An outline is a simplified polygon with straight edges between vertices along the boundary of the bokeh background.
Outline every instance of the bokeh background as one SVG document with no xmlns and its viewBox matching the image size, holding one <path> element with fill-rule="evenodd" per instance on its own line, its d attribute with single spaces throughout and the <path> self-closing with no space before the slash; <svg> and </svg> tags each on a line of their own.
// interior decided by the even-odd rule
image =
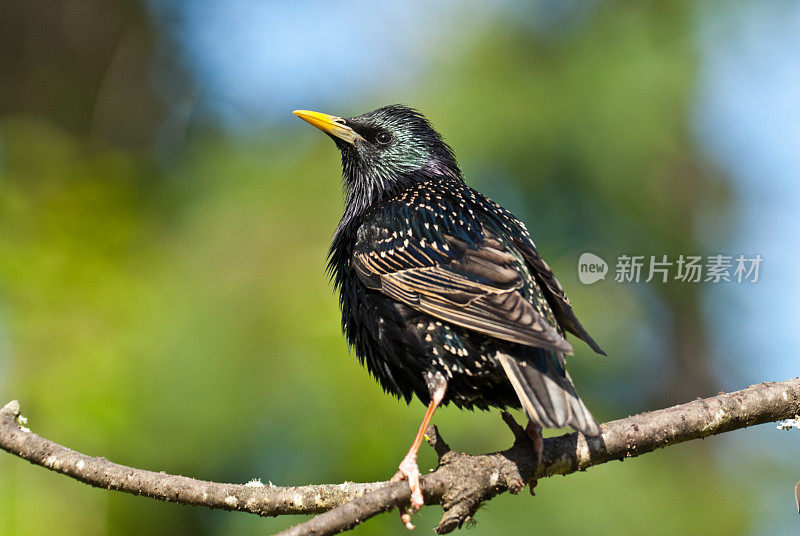
<svg viewBox="0 0 800 536">
<path fill-rule="evenodd" d="M 409 407 L 385 395 L 348 353 L 339 329 L 337 302 L 324 272 L 327 247 L 342 207 L 338 154 L 328 139 L 289 113 L 301 107 L 349 116 L 395 101 L 412 105 L 426 113 L 455 149 L 469 182 L 509 208 L 530 225 L 539 246 L 568 291 L 584 324 L 610 355 L 600 359 L 579 343 L 570 366 L 579 390 L 597 418 L 610 419 L 798 373 L 800 154 L 800 3 L 791 1 L 736 2 L 510 1 L 311 2 L 225 1 L 30 0 L 3 3 L 0 23 L 0 403 L 18 397 L 33 430 L 72 448 L 134 466 L 222 481 L 286 484 L 378 480 L 392 475 L 423 415 L 419 401 Z M 540 482 L 536 496 L 501 496 L 480 511 L 470 534 L 790 535 L 800 528 L 792 491 L 800 475 L 798 434 L 767 425 Z M 204 510 L 94 489 L 0 454 L 0 535 L 250 535 L 271 533 L 301 520 Z M 612 264 L 618 255 L 739 255 L 762 255 L 760 279 L 756 284 L 615 283 Z M 507 447 L 512 439 L 496 413 L 472 414 L 447 407 L 434 420 L 455 449 L 476 453 Z M 610 277 L 589 287 L 577 281 L 577 257 L 588 250 L 612 263 Z M 356 529 L 353 534 L 405 534 L 396 516 L 384 516 Z M 417 518 L 420 533 L 427 533 L 438 519 L 438 508 L 427 508 Z M 431 452 L 424 450 L 423 468 L 436 463 Z"/>
</svg>

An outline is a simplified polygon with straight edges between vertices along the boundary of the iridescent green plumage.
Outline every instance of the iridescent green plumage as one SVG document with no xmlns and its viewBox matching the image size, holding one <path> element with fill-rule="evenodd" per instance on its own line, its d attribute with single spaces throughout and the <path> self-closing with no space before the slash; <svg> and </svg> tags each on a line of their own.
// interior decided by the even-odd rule
<svg viewBox="0 0 800 536">
<path fill-rule="evenodd" d="M 416 436 L 394 479 L 407 478 L 411 489 L 411 508 L 418 509 L 423 502 L 416 456 L 426 428 L 437 406 L 451 402 L 464 408 L 523 407 L 531 420 L 534 444 L 541 456 L 541 427 L 570 427 L 587 435 L 599 435 L 599 427 L 576 393 L 565 367 L 565 354 L 573 351 L 564 334 L 569 331 L 588 343 L 596 352 L 603 353 L 576 318 L 562 288 L 539 255 L 525 226 L 506 210 L 465 184 L 451 149 L 420 113 L 395 104 L 349 119 L 299 109 L 295 114 L 329 134 L 341 151 L 347 203 L 330 251 L 329 268 L 340 296 L 343 329 L 350 346 L 386 391 L 409 400 L 415 395 L 429 406 Z"/>
<path fill-rule="evenodd" d="M 596 424 L 576 394 L 565 368 L 564 354 L 573 352 L 564 335 L 568 330 L 602 352 L 578 322 L 560 285 L 539 255 L 525 226 L 506 210 L 465 184 L 452 152 L 421 115 L 405 107 L 394 106 L 342 121 L 365 140 L 356 144 L 339 142 L 349 200 L 331 249 L 330 265 L 341 299 L 344 332 L 357 355 L 387 391 L 409 400 L 413 394 L 426 403 L 431 400 L 429 376 L 439 373 L 448 383 L 443 402 L 469 408 L 524 406 L 533 421 L 549 427 L 570 426 L 591 436 L 599 432 Z M 373 142 L 380 133 L 388 134 L 389 144 Z"/>
</svg>

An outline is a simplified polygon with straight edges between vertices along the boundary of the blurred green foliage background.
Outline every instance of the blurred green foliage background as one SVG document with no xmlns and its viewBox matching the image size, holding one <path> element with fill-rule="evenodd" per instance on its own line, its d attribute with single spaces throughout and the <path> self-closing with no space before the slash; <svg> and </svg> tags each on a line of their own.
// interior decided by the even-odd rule
<svg viewBox="0 0 800 536">
<path fill-rule="evenodd" d="M 202 2 L 35 1 L 4 3 L 0 24 L 0 403 L 17 397 L 34 431 L 79 451 L 138 467 L 233 483 L 258 478 L 277 484 L 379 480 L 393 475 L 423 412 L 418 401 L 409 407 L 383 394 L 346 348 L 340 329 L 337 302 L 324 271 L 328 244 L 342 208 L 338 155 L 330 141 L 291 116 L 293 108 L 311 108 L 347 117 L 395 101 L 424 111 L 455 149 L 469 182 L 525 220 L 591 333 L 610 355 L 602 360 L 579 344 L 570 365 L 578 390 L 598 418 L 607 420 L 783 376 L 796 369 L 797 356 L 767 351 L 759 336 L 771 325 L 778 349 L 797 341 L 797 280 L 788 269 L 764 272 L 758 285 L 625 284 L 613 282 L 613 263 L 618 255 L 728 254 L 790 251 L 796 220 L 769 243 L 753 229 L 798 203 L 797 187 L 755 204 L 711 140 L 725 133 L 705 112 L 728 94 L 718 92 L 710 50 L 754 13 L 765 36 L 798 14 L 795 3 L 765 3 L 603 2 L 407 3 L 398 21 L 384 3 L 357 2 L 334 12 L 310 2 L 261 4 L 269 44 L 244 42 L 241 56 L 227 55 L 251 22 L 248 2 L 215 3 L 225 25 L 202 33 L 219 15 Z M 500 496 L 480 511 L 470 534 L 795 534 L 798 525 L 791 492 L 797 477 L 797 437 L 768 425 L 539 483 L 536 496 Z M 271 533 L 299 521 L 185 507 L 93 489 L 3 454 L 0 458 L 0 535 L 247 535 Z M 512 439 L 495 412 L 476 414 L 445 408 L 434 419 L 453 448 L 474 453 L 507 447 Z M 609 278 L 589 287 L 577 281 L 577 257 L 588 250 L 612 263 Z M 290 39 L 304 20 L 348 34 L 349 42 Z M 214 53 L 254 77 L 235 81 L 195 60 Z M 405 534 L 396 516 L 384 516 L 354 530 L 353 534 Z M 767 88 L 792 64 L 761 57 Z M 771 125 L 756 89 L 740 111 Z M 418 515 L 418 530 L 427 533 L 439 517 L 435 506 Z M 273 63 L 250 63 L 252 48 L 269 47 Z M 235 97 L 264 86 L 253 109 Z M 759 177 L 778 189 L 792 187 L 769 176 Z M 395 45 L 384 57 L 378 35 Z M 796 146 L 797 132 L 776 132 Z M 794 50 L 788 46 L 776 52 L 779 61 Z M 422 467 L 436 463 L 426 449 Z M 373 69 L 390 74 L 376 81 Z"/>
</svg>

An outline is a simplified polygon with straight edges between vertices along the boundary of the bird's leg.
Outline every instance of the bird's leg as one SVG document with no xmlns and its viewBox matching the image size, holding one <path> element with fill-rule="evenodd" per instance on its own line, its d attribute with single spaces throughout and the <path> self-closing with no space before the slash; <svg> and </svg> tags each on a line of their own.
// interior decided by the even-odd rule
<svg viewBox="0 0 800 536">
<path fill-rule="evenodd" d="M 420 473 L 417 462 L 417 455 L 427 428 L 436 409 L 443 399 L 446 391 L 446 382 L 440 373 L 429 375 L 428 380 L 431 396 L 431 400 L 409 451 L 400 464 L 397 473 L 391 478 L 392 483 L 407 478 L 411 492 L 410 508 L 405 512 L 401 512 L 401 519 L 408 529 L 414 528 L 410 521 L 410 516 L 421 508 L 424 503 L 420 482 Z"/>
<path fill-rule="evenodd" d="M 542 432 L 542 426 L 538 423 L 530 419 L 525 430 L 532 441 L 537 458 L 536 463 L 537 471 L 543 462 L 543 445 L 544 447 Z M 534 495 L 534 489 L 538 482 L 537 478 L 534 476 L 529 483 L 530 494 Z"/>
</svg>

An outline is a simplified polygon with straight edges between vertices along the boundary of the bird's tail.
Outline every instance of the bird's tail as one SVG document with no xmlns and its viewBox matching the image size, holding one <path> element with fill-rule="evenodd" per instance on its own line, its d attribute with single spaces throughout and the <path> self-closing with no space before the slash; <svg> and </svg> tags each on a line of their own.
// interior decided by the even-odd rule
<svg viewBox="0 0 800 536">
<path fill-rule="evenodd" d="M 562 428 L 567 426 L 587 436 L 596 436 L 601 434 L 599 426 L 576 393 L 570 377 L 566 371 L 564 357 L 561 353 L 528 347 L 531 351 L 530 358 L 520 359 L 500 352 L 497 355 L 523 407 L 531 420 L 549 428 Z"/>
</svg>

